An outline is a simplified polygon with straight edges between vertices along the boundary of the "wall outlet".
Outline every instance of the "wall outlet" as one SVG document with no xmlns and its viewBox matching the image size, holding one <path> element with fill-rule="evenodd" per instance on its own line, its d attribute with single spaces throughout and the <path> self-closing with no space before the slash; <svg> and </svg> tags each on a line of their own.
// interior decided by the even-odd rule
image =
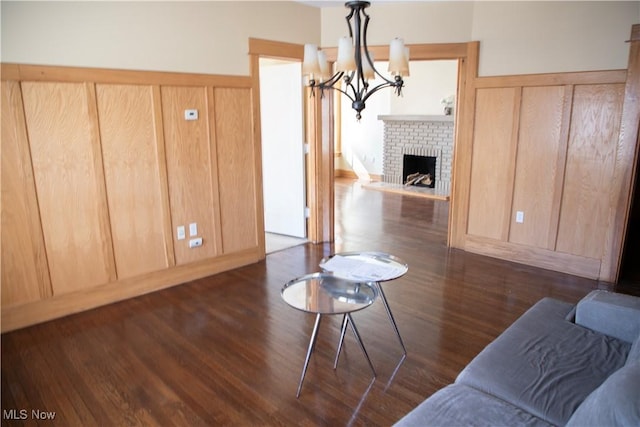
<svg viewBox="0 0 640 427">
<path fill-rule="evenodd" d="M 202 246 L 203 242 L 203 240 L 204 239 L 200 238 L 189 239 L 189 248 L 194 248 Z"/>
<path fill-rule="evenodd" d="M 185 120 L 191 121 L 192 120 L 197 120 L 198 118 L 198 110 L 196 109 L 188 109 L 184 111 L 184 114 Z"/>
<path fill-rule="evenodd" d="M 177 240 L 182 240 L 186 238 L 185 230 L 185 226 L 178 226 L 177 229 Z"/>
<path fill-rule="evenodd" d="M 517 211 L 516 214 L 516 223 L 523 223 L 524 221 L 524 212 L 522 211 Z"/>
</svg>

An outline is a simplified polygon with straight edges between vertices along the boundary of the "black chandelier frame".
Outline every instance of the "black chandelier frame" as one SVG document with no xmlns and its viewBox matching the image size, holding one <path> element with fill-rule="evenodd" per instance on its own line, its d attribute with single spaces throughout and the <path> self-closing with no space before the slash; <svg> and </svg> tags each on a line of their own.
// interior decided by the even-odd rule
<svg viewBox="0 0 640 427">
<path fill-rule="evenodd" d="M 392 81 L 382 75 L 375 67 L 369 53 L 367 41 L 367 33 L 370 17 L 364 10 L 371 5 L 369 1 L 350 1 L 345 3 L 345 7 L 350 8 L 350 13 L 345 17 L 350 37 L 355 40 L 355 55 L 356 69 L 348 74 L 344 71 L 339 71 L 327 80 L 318 82 L 314 79 L 309 80 L 309 85 L 312 89 L 312 96 L 314 88 L 319 88 L 323 97 L 325 90 L 330 89 L 336 90 L 342 93 L 352 101 L 352 107 L 356 112 L 356 119 L 361 120 L 361 113 L 365 108 L 365 102 L 371 95 L 384 88 L 393 87 L 397 96 L 401 95 L 404 84 L 402 76 L 398 73 Z M 369 84 L 364 76 L 362 58 L 363 51 L 366 60 L 375 74 L 385 81 L 370 89 Z M 335 85 L 342 79 L 347 86 L 344 90 Z M 352 18 L 354 26 L 350 25 Z M 364 17 L 364 25 L 361 24 Z"/>
</svg>

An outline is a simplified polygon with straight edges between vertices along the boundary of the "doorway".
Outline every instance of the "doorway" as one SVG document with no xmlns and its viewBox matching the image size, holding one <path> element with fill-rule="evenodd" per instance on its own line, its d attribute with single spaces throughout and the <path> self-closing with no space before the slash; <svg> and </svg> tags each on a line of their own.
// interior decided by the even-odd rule
<svg viewBox="0 0 640 427">
<path fill-rule="evenodd" d="M 307 235 L 305 214 L 306 196 L 303 126 L 303 97 L 300 61 L 294 61 L 264 58 L 259 59 L 263 186 L 265 237 L 265 252 L 269 253 L 306 242 Z"/>
</svg>

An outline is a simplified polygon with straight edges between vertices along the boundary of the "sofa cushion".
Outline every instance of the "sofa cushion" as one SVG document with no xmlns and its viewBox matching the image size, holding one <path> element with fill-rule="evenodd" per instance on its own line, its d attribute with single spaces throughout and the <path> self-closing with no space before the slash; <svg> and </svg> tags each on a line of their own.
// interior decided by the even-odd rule
<svg viewBox="0 0 640 427">
<path fill-rule="evenodd" d="M 460 384 L 452 384 L 438 391 L 411 411 L 394 425 L 398 427 L 455 426 L 534 426 L 545 427 L 551 425 L 546 422 L 506 402 L 474 389 Z"/>
<path fill-rule="evenodd" d="M 626 365 L 611 375 L 604 383 L 588 396 L 575 412 L 567 424 L 568 427 L 605 426 L 640 426 L 640 359 Z"/>
<path fill-rule="evenodd" d="M 565 320 L 566 315 L 571 311 L 572 305 L 546 297 L 534 305 L 476 357 L 459 375 L 456 382 L 476 388 L 515 405 L 552 424 L 564 425 L 585 398 L 611 374 L 624 365 L 630 348 L 629 343 L 587 329 Z"/>
<path fill-rule="evenodd" d="M 599 290 L 594 290 L 578 302 L 576 309 L 576 314 L 575 323 L 604 334 L 612 336 L 630 343 L 634 340 L 640 331 L 640 298 L 629 295 Z"/>
</svg>

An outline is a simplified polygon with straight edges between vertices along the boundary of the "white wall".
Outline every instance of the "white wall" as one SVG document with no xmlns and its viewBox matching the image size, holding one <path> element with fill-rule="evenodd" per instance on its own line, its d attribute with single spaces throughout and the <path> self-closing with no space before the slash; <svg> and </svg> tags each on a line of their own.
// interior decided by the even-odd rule
<svg viewBox="0 0 640 427">
<path fill-rule="evenodd" d="M 457 61 L 449 60 L 441 61 L 419 61 L 410 63 L 410 76 L 405 78 L 405 86 L 400 97 L 391 96 L 389 114 L 396 115 L 443 115 L 442 99 L 451 95 L 455 97 L 457 86 Z"/>
<path fill-rule="evenodd" d="M 627 67 L 629 47 L 625 40 L 629 39 L 632 24 L 640 23 L 640 1 L 616 1 L 557 2 L 553 1 L 517 2 L 477 2 L 474 8 L 472 39 L 481 41 L 479 74 L 483 76 L 538 73 L 623 69 Z"/>
<path fill-rule="evenodd" d="M 408 43 L 466 42 L 471 40 L 471 35 L 473 12 L 473 2 L 453 1 L 417 1 L 415 2 L 387 2 L 379 3 L 373 2 L 366 12 L 372 17 L 369 26 L 368 40 L 370 45 L 387 45 L 394 37 L 401 37 Z M 336 46 L 339 38 L 348 34 L 345 18 L 349 9 L 342 7 L 322 8 L 321 20 L 322 30 L 322 45 L 327 47 Z"/>
<path fill-rule="evenodd" d="M 369 45 L 386 45 L 393 37 L 403 37 L 406 43 L 427 43 L 480 41 L 480 76 L 617 69 L 626 68 L 628 59 L 628 44 L 624 43 L 629 37 L 632 24 L 640 23 L 640 1 L 533 1 L 419 2 L 375 2 L 367 9 L 371 19 L 369 27 Z M 338 38 L 347 34 L 344 7 L 322 8 L 322 46 L 336 46 Z"/>
<path fill-rule="evenodd" d="M 341 6 L 320 9 L 290 1 L 101 2 L 97 1 L 55 2 L 7 1 L 1 3 L 1 60 L 6 62 L 242 75 L 249 75 L 247 38 L 252 37 L 299 43 L 311 42 L 334 47 L 338 38 L 346 34 L 345 8 Z M 374 3 L 368 10 L 370 17 L 369 44 L 388 44 L 393 37 L 400 36 L 408 43 L 424 43 L 481 41 L 480 75 L 495 75 L 627 68 L 628 40 L 631 25 L 640 22 L 640 1 L 497 1 L 423 1 Z"/>
<path fill-rule="evenodd" d="M 3 62 L 167 71 L 238 75 L 249 75 L 248 37 L 300 43 L 320 41 L 320 11 L 316 8 L 292 2 L 265 1 L 259 2 L 223 1 L 165 2 L 161 1 L 121 2 L 80 1 L 70 2 L 15 2 L 2 0 L 1 5 L 1 53 Z"/>
</svg>

